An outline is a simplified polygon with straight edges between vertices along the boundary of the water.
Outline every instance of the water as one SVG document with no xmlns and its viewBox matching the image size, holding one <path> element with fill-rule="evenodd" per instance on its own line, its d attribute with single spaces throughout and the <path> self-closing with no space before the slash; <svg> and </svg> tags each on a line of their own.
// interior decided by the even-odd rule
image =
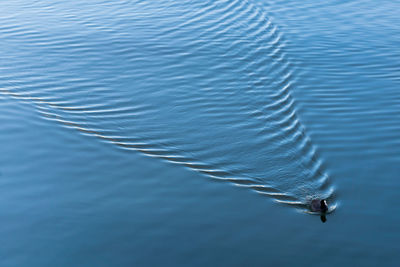
<svg viewBox="0 0 400 267">
<path fill-rule="evenodd" d="M 0 20 L 0 118 L 3 129 L 0 133 L 1 154 L 0 159 L 1 266 L 165 266 L 321 265 L 395 266 L 398 259 L 400 234 L 397 228 L 400 218 L 398 210 L 400 129 L 399 59 L 400 29 L 397 13 L 400 3 L 385 1 L 377 5 L 372 0 L 350 2 L 328 1 L 317 3 L 310 1 L 162 1 L 77 2 L 73 1 L 13 1 L 3 5 Z M 315 198 L 327 198 L 330 208 L 326 224 L 309 211 L 309 202 Z"/>
</svg>

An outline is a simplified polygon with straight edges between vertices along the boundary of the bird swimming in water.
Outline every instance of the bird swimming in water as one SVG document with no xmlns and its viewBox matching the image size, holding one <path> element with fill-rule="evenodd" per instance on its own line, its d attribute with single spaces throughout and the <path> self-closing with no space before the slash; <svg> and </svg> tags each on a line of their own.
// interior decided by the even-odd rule
<svg viewBox="0 0 400 267">
<path fill-rule="evenodd" d="M 326 213 L 328 210 L 328 205 L 325 199 L 315 199 L 311 201 L 310 207 L 311 211 L 316 212 Z"/>
</svg>

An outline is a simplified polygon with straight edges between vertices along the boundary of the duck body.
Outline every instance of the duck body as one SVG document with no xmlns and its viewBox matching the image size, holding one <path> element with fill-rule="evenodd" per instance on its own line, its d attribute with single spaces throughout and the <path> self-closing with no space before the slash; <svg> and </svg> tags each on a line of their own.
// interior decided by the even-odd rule
<svg viewBox="0 0 400 267">
<path fill-rule="evenodd" d="M 320 212 L 324 213 L 328 211 L 328 206 L 326 200 L 322 199 L 315 199 L 311 201 L 310 207 L 311 211 L 316 212 Z"/>
</svg>

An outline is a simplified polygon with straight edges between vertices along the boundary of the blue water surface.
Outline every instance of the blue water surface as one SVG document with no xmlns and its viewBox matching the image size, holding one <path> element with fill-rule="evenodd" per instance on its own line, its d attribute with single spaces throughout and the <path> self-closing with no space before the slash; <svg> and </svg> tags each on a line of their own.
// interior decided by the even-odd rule
<svg viewBox="0 0 400 267">
<path fill-rule="evenodd" d="M 0 266 L 368 266 L 397 266 L 399 261 L 400 219 L 398 193 L 400 189 L 400 20 L 398 13 L 400 2 L 361 0 L 347 2 L 339 1 L 192 0 L 172 1 L 33 1 L 19 0 L 3 3 L 0 18 L 0 103 L 0 215 L 1 223 Z M 309 212 L 312 199 L 327 199 L 329 210 L 324 224 L 318 213 Z"/>
</svg>

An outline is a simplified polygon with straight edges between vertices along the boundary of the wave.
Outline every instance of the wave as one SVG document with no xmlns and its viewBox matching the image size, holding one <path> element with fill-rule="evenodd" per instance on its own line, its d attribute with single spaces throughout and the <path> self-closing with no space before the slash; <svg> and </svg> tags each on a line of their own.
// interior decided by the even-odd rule
<svg viewBox="0 0 400 267">
<path fill-rule="evenodd" d="M 280 31 L 262 10 L 248 1 L 158 1 L 152 4 L 146 1 L 122 2 L 122 10 L 103 3 L 101 13 L 96 5 L 89 7 L 82 19 L 76 19 L 77 10 L 67 10 L 60 4 L 55 4 L 50 8 L 62 18 L 54 28 L 37 28 L 37 18 L 17 26 L 13 30 L 1 28 L 0 32 L 18 45 L 29 39 L 30 45 L 17 54 L 9 54 L 11 64 L 0 66 L 4 72 L 0 81 L 0 91 L 15 98 L 35 103 L 40 113 L 46 118 L 78 130 L 82 133 L 99 138 L 122 149 L 136 151 L 183 166 L 218 180 L 223 180 L 268 196 L 278 202 L 307 210 L 309 201 L 315 197 L 328 199 L 333 210 L 335 206 L 335 191 L 322 161 L 299 119 L 291 92 L 298 78 L 295 67 L 285 52 L 285 41 Z"/>
</svg>

